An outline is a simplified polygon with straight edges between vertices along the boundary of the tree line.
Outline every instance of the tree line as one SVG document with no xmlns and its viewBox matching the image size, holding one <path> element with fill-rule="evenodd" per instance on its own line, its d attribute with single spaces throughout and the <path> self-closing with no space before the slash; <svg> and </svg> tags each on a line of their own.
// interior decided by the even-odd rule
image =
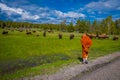
<svg viewBox="0 0 120 80">
<path fill-rule="evenodd" d="M 88 20 L 79 20 L 81 19 L 76 20 L 76 22 L 74 25 L 71 21 L 69 24 L 66 24 L 66 20 L 64 20 L 59 24 L 46 24 L 48 23 L 44 24 L 40 24 L 36 23 L 38 24 L 26 22 L 20 22 L 4 21 L 0 20 L 0 27 L 3 28 L 37 28 L 43 30 L 52 30 L 50 31 L 54 30 L 68 32 L 73 32 L 75 31 L 81 33 L 85 32 L 97 34 L 103 34 L 101 33 L 109 34 L 113 35 L 120 34 L 120 19 L 114 20 L 113 21 L 112 16 L 109 16 L 104 19 L 100 21 L 95 20 L 92 22 L 91 22 Z"/>
</svg>

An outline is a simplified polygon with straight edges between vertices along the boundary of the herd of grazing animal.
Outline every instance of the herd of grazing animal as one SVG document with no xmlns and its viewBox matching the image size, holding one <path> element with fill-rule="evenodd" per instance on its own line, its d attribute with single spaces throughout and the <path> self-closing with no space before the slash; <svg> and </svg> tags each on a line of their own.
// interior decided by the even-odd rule
<svg viewBox="0 0 120 80">
<path fill-rule="evenodd" d="M 23 28 L 8 28 L 10 29 L 6 29 L 2 31 L 2 34 L 5 35 L 9 33 L 9 31 L 15 32 L 13 31 L 16 30 L 20 32 L 23 32 L 25 30 L 26 31 L 26 35 L 31 35 L 35 33 L 36 33 L 37 38 L 39 35 L 39 33 L 38 35 L 36 30 L 31 30 L 31 28 L 25 28 L 27 29 Z M 101 35 L 96 34 L 98 35 L 94 34 L 87 34 L 91 39 L 94 38 L 102 39 L 106 39 L 110 37 L 109 36 L 105 34 L 99 34 Z M 46 31 L 48 30 L 44 31 L 43 33 L 43 37 L 46 37 L 47 32 L 49 33 L 53 32 L 52 33 L 54 32 L 50 30 Z M 71 40 L 74 39 L 75 36 L 72 32 L 69 36 L 70 41 Z M 118 40 L 120 38 L 117 36 L 113 36 L 112 40 Z M 62 39 L 63 38 L 63 34 L 59 33 L 58 36 L 59 39 Z"/>
<path fill-rule="evenodd" d="M 103 34 L 99 35 L 91 34 L 87 34 L 91 39 L 94 38 L 102 39 L 106 39 L 109 38 L 109 35 Z M 118 40 L 120 38 L 117 36 L 113 36 L 112 40 L 113 39 L 114 40 Z"/>
<path fill-rule="evenodd" d="M 109 38 L 109 36 L 105 34 L 98 35 L 94 34 L 86 34 L 92 39 L 93 38 L 104 39 Z"/>
</svg>

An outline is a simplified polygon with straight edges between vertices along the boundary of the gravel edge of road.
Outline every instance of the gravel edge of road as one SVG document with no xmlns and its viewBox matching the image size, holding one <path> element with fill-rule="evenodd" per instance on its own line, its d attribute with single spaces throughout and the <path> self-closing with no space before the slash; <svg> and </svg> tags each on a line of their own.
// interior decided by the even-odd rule
<svg viewBox="0 0 120 80">
<path fill-rule="evenodd" d="M 79 64 L 72 66 L 66 66 L 66 67 L 61 69 L 57 72 L 55 74 L 47 75 L 40 76 L 40 75 L 32 77 L 25 77 L 18 80 L 69 80 L 78 75 L 82 75 L 86 73 L 94 70 L 101 67 L 106 65 L 107 64 L 108 64 L 116 59 L 120 57 L 120 52 L 114 52 L 114 53 L 101 57 L 98 58 L 89 62 L 88 64 Z"/>
</svg>

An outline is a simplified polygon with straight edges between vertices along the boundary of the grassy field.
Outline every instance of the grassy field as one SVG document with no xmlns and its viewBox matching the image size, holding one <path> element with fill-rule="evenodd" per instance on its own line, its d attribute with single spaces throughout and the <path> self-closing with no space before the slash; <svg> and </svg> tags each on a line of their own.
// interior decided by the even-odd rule
<svg viewBox="0 0 120 80">
<path fill-rule="evenodd" d="M 45 74 L 49 74 L 53 73 L 59 69 L 60 68 L 64 66 L 70 65 L 71 63 L 74 64 L 79 64 L 79 60 L 78 57 L 81 57 L 81 46 L 80 42 L 81 34 L 79 33 L 75 33 L 74 31 L 75 38 L 71 40 L 69 38 L 70 33 L 64 32 L 62 32 L 64 38 L 60 39 L 58 37 L 59 32 L 49 33 L 47 31 L 47 33 L 46 37 L 43 37 L 43 32 L 41 32 L 37 31 L 36 33 L 32 33 L 32 35 L 26 35 L 26 33 L 25 31 L 21 32 L 17 31 L 11 32 L 11 31 L 6 35 L 2 35 L 2 29 L 0 29 L 0 80 L 10 80 L 10 79 L 22 77 L 27 76 L 41 75 Z M 109 39 L 93 39 L 93 44 L 91 48 L 90 49 L 89 60 L 95 59 L 98 57 L 103 56 L 109 54 L 113 52 L 120 51 L 120 40 L 114 41 L 112 39 L 112 34 Z M 39 34 L 39 36 L 36 36 L 36 34 Z"/>
</svg>

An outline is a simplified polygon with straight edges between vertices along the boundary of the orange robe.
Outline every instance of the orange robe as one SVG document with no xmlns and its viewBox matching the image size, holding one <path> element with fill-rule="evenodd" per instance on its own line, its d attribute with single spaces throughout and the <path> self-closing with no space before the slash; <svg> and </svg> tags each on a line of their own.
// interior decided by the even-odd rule
<svg viewBox="0 0 120 80">
<path fill-rule="evenodd" d="M 83 34 L 82 37 L 81 41 L 82 47 L 82 58 L 88 58 L 88 53 L 89 49 L 92 44 L 92 40 L 89 38 L 90 37 L 85 34 Z"/>
</svg>

